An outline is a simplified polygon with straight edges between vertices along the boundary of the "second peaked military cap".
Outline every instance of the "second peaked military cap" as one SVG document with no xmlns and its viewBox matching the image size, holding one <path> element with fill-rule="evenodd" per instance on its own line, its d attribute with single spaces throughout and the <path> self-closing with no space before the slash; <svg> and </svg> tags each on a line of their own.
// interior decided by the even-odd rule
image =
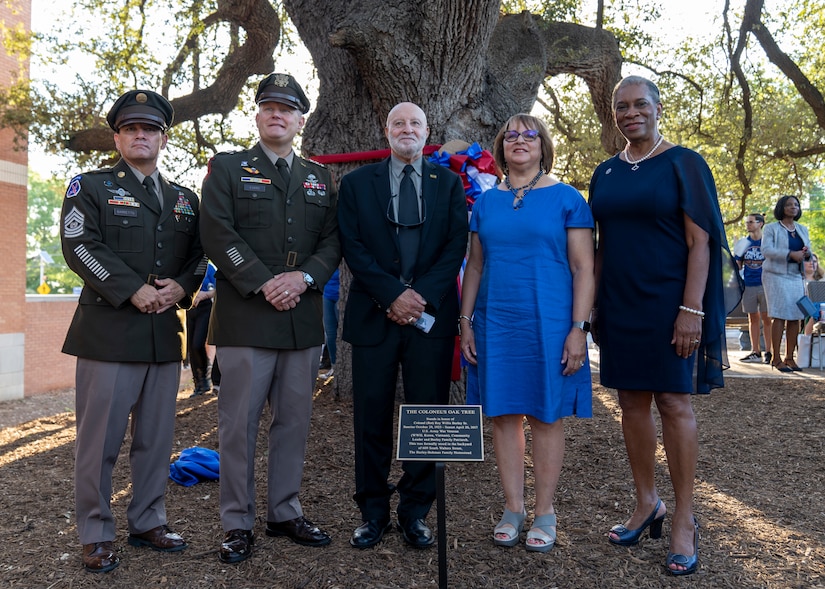
<svg viewBox="0 0 825 589">
<path fill-rule="evenodd" d="M 116 132 L 123 126 L 130 123 L 141 123 L 153 125 L 165 131 L 173 121 L 174 111 L 170 102 L 158 93 L 148 90 L 132 90 L 121 95 L 111 108 L 107 116 L 107 121 L 110 127 Z"/>
<path fill-rule="evenodd" d="M 256 104 L 273 101 L 295 108 L 306 114 L 310 108 L 310 103 L 301 87 L 291 74 L 273 73 L 263 79 L 259 84 L 255 99 Z"/>
</svg>

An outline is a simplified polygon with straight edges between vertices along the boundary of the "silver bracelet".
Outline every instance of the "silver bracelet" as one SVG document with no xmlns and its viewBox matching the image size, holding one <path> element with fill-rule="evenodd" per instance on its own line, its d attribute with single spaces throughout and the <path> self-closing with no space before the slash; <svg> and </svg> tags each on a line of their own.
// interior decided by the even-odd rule
<svg viewBox="0 0 825 589">
<path fill-rule="evenodd" d="M 687 312 L 691 314 L 697 315 L 701 317 L 705 317 L 705 313 L 703 311 L 697 310 L 683 305 L 679 305 L 679 310 Z"/>
<path fill-rule="evenodd" d="M 465 319 L 469 322 L 471 327 L 472 327 L 473 320 L 471 317 L 464 315 L 459 315 L 459 324 L 461 319 Z"/>
</svg>

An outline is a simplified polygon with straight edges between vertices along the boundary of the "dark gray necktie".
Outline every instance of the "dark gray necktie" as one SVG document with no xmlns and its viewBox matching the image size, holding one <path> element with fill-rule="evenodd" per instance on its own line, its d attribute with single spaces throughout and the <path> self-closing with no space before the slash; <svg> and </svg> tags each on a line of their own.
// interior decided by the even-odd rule
<svg viewBox="0 0 825 589">
<path fill-rule="evenodd" d="M 290 173 L 288 165 L 284 158 L 279 158 L 276 162 L 276 166 L 284 182 L 286 188 L 290 187 L 289 186 L 290 180 Z"/>
<path fill-rule="evenodd" d="M 154 197 L 157 201 L 162 211 L 163 204 L 156 190 L 155 183 L 151 176 L 145 176 L 142 183 L 146 189 L 147 193 L 150 197 Z"/>
<path fill-rule="evenodd" d="M 418 195 L 412 177 L 414 170 L 413 166 L 408 164 L 404 168 L 399 190 L 398 203 L 398 232 L 401 260 L 401 266 L 402 280 L 407 283 L 411 282 L 420 240 L 420 221 Z"/>
</svg>

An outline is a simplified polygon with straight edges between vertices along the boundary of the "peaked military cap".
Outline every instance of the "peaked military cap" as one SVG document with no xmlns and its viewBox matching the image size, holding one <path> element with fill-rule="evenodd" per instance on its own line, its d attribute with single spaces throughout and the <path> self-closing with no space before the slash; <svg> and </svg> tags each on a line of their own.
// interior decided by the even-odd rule
<svg viewBox="0 0 825 589">
<path fill-rule="evenodd" d="M 273 73 L 263 79 L 259 84 L 255 99 L 256 104 L 273 101 L 295 108 L 306 114 L 310 108 L 310 103 L 301 87 L 291 74 Z"/>
<path fill-rule="evenodd" d="M 169 101 L 158 93 L 148 90 L 132 90 L 121 95 L 111 108 L 107 116 L 107 121 L 110 127 L 116 132 L 123 126 L 130 123 L 141 123 L 153 125 L 164 131 L 171 126 L 174 114 L 173 108 Z"/>
</svg>

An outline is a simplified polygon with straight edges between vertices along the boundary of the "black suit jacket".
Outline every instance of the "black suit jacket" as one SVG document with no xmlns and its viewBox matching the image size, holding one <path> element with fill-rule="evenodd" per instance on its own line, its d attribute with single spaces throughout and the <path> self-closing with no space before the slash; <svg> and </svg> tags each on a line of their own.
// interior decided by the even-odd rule
<svg viewBox="0 0 825 589">
<path fill-rule="evenodd" d="M 343 339 L 354 345 L 376 345 L 382 341 L 390 320 L 385 316 L 389 306 L 407 288 L 400 281 L 400 255 L 396 228 L 389 222 L 386 215 L 391 195 L 388 158 L 380 163 L 364 166 L 344 176 L 339 193 L 339 224 L 342 252 L 353 277 L 344 315 Z M 435 322 L 428 336 L 433 337 L 449 337 L 457 334 L 458 299 L 457 276 L 466 251 L 468 226 L 465 195 L 460 177 L 447 169 L 424 161 L 422 168 L 422 195 L 425 202 L 426 218 L 423 225 L 412 288 L 426 299 L 429 312 L 435 317 Z"/>
</svg>

